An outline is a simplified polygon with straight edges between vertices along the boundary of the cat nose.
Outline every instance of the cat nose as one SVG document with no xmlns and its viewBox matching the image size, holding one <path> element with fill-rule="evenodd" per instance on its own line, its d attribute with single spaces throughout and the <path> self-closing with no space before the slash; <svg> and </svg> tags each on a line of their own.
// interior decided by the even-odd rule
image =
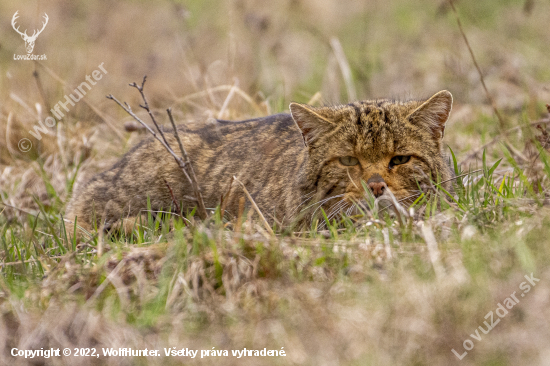
<svg viewBox="0 0 550 366">
<path fill-rule="evenodd" d="M 373 193 L 376 198 L 380 197 L 384 192 L 387 187 L 386 183 L 384 182 L 380 182 L 376 183 L 370 183 L 369 186 Z"/>
<path fill-rule="evenodd" d="M 367 182 L 368 187 L 369 187 L 376 198 L 377 198 L 383 195 L 385 190 L 387 186 L 383 178 L 378 174 L 372 174 L 374 175 L 370 177 Z"/>
</svg>

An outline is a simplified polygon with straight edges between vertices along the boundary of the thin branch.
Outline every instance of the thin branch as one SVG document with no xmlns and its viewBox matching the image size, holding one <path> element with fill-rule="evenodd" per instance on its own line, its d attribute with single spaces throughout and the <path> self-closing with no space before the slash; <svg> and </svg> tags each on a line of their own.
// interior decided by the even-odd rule
<svg viewBox="0 0 550 366">
<path fill-rule="evenodd" d="M 131 108 L 126 102 L 123 104 L 119 101 L 111 94 L 110 94 L 105 97 L 114 101 L 121 107 L 130 115 L 143 126 L 147 129 L 148 132 L 152 134 L 155 139 L 156 139 L 170 152 L 171 149 L 167 146 L 165 142 L 159 138 L 157 134 L 144 122 L 136 115 L 133 112 Z M 177 155 L 173 155 L 174 159 L 178 159 Z"/>
<path fill-rule="evenodd" d="M 503 130 L 505 125 L 502 117 L 499 112 L 493 99 L 486 86 L 482 72 L 478 64 L 472 49 L 470 45 L 461 23 L 460 18 L 452 0 L 448 0 L 455 15 L 459 30 L 465 42 L 477 71 L 479 75 L 482 86 L 497 118 L 499 121 L 501 131 Z"/>
<path fill-rule="evenodd" d="M 172 189 L 166 180 L 167 179 L 163 179 L 163 180 L 167 187 L 170 193 L 172 201 L 174 204 L 177 212 L 180 213 L 181 213 L 180 207 L 179 206 L 175 197 Z"/>
<path fill-rule="evenodd" d="M 170 146 L 169 145 L 167 141 L 163 132 L 159 126 L 156 120 L 149 107 L 148 102 L 145 96 L 143 91 L 145 82 L 146 82 L 146 75 L 145 75 L 142 82 L 141 86 L 138 85 L 134 82 L 128 85 L 137 89 L 141 95 L 142 98 L 144 102 L 144 105 L 139 104 L 139 106 L 147 111 L 151 119 L 157 130 L 161 136 L 166 145 Z"/>
<path fill-rule="evenodd" d="M 174 129 L 174 133 L 179 144 L 185 161 L 175 153 L 168 143 L 162 130 L 157 123 L 149 108 L 146 98 L 143 92 L 143 87 L 147 77 L 144 77 L 141 87 L 135 83 L 129 85 L 138 89 L 144 100 L 145 105 L 141 107 L 147 110 L 158 132 L 158 134 L 135 114 L 127 103 L 122 103 L 115 98 L 111 93 L 106 97 L 114 101 L 139 123 L 160 142 L 171 155 L 179 166 L 192 187 L 198 204 L 198 214 L 202 220 L 207 219 L 207 213 L 199 186 L 195 174 L 188 156 L 185 151 L 177 133 L 177 129 Z M 172 124 L 175 126 L 170 112 L 169 114 Z"/>
<path fill-rule="evenodd" d="M 180 138 L 178 131 L 173 118 L 172 113 L 170 107 L 166 110 L 173 128 L 174 134 L 179 146 L 182 156 L 184 160 L 184 166 L 188 169 L 191 182 L 194 193 L 198 203 L 199 209 L 199 214 L 205 218 L 207 215 L 202 194 L 193 166 Z"/>
</svg>

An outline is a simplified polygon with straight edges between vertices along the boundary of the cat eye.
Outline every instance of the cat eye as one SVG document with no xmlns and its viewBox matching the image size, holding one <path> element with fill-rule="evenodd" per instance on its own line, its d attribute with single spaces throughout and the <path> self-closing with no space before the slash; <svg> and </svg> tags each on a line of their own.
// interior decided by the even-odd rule
<svg viewBox="0 0 550 366">
<path fill-rule="evenodd" d="M 393 166 L 398 165 L 404 164 L 406 163 L 410 160 L 410 156 L 394 156 L 390 161 L 389 166 L 390 170 Z"/>
<path fill-rule="evenodd" d="M 345 166 L 354 166 L 359 164 L 359 163 L 358 159 L 352 156 L 343 156 L 345 157 L 340 157 L 339 162 Z"/>
</svg>

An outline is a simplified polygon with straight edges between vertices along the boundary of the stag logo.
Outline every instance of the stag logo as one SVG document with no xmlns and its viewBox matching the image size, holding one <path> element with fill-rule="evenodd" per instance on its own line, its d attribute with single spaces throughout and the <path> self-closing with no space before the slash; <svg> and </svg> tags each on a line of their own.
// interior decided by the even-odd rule
<svg viewBox="0 0 550 366">
<path fill-rule="evenodd" d="M 19 33 L 25 42 L 25 47 L 28 54 L 32 53 L 35 43 L 36 39 L 44 29 L 47 24 L 49 19 L 46 13 L 44 15 L 45 22 L 43 22 L 42 28 L 38 31 L 34 29 L 32 36 L 27 36 L 27 29 L 23 32 L 19 31 L 19 27 L 16 28 L 16 20 L 19 16 L 17 10 L 12 19 L 11 23 L 14 30 Z"/>
</svg>

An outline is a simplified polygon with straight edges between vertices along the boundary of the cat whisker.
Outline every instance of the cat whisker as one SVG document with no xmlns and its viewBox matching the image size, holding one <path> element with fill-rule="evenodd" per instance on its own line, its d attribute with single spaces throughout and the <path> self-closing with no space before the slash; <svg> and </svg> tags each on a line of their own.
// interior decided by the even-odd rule
<svg viewBox="0 0 550 366">
<path fill-rule="evenodd" d="M 311 204 L 310 206 L 306 207 L 306 209 L 318 204 L 319 206 L 313 211 L 312 216 L 315 215 L 316 212 L 323 204 L 332 199 L 339 198 L 344 196 L 344 194 L 340 194 L 340 195 L 331 196 L 324 199 L 315 203 Z"/>
<path fill-rule="evenodd" d="M 338 206 L 347 201 L 343 200 L 345 199 L 341 199 L 339 200 L 330 206 L 327 212 L 331 213 L 335 210 L 336 210 Z"/>
<path fill-rule="evenodd" d="M 307 202 L 312 199 L 315 192 L 315 190 L 311 192 L 303 195 L 299 198 L 303 198 L 306 197 L 306 199 L 304 200 L 297 206 L 291 211 L 291 216 L 295 214 L 299 209 L 299 208 Z"/>
<path fill-rule="evenodd" d="M 302 198 L 307 197 L 311 198 L 311 197 L 316 191 L 314 190 L 310 192 L 300 196 L 299 198 Z"/>
<path fill-rule="evenodd" d="M 338 195 L 327 197 L 322 200 L 316 202 L 306 207 L 307 208 L 309 208 L 317 204 L 322 204 L 332 199 L 341 197 L 344 195 L 342 194 L 340 195 Z"/>
<path fill-rule="evenodd" d="M 341 212 L 344 207 L 346 207 L 348 201 L 342 200 L 335 204 L 327 217 L 329 220 L 329 221 L 339 213 Z"/>
<path fill-rule="evenodd" d="M 350 206 L 346 212 L 347 216 L 352 216 L 350 215 L 358 214 L 360 213 L 359 206 L 357 203 L 351 203 Z"/>
<path fill-rule="evenodd" d="M 333 211 L 339 212 L 338 211 L 338 206 L 339 206 L 346 203 L 346 201 L 342 199 L 337 202 L 331 206 L 330 207 L 327 211 L 328 213 L 327 218 L 330 222 L 330 218 L 334 215 Z M 339 194 L 341 195 L 337 195 L 325 198 L 324 200 L 317 202 L 321 204 L 314 211 L 311 216 L 312 221 L 315 216 L 316 211 L 321 207 L 322 207 L 322 203 L 324 203 L 331 199 L 336 198 L 342 197 L 346 194 Z M 326 226 L 325 220 L 324 220 L 318 225 L 317 230 L 320 230 L 325 224 Z M 310 206 L 310 207 L 314 205 L 314 204 Z"/>
<path fill-rule="evenodd" d="M 342 219 L 345 216 L 350 216 L 350 213 L 354 206 L 353 203 L 351 203 L 347 202 L 346 205 L 343 206 L 341 210 L 342 215 Z"/>
</svg>

